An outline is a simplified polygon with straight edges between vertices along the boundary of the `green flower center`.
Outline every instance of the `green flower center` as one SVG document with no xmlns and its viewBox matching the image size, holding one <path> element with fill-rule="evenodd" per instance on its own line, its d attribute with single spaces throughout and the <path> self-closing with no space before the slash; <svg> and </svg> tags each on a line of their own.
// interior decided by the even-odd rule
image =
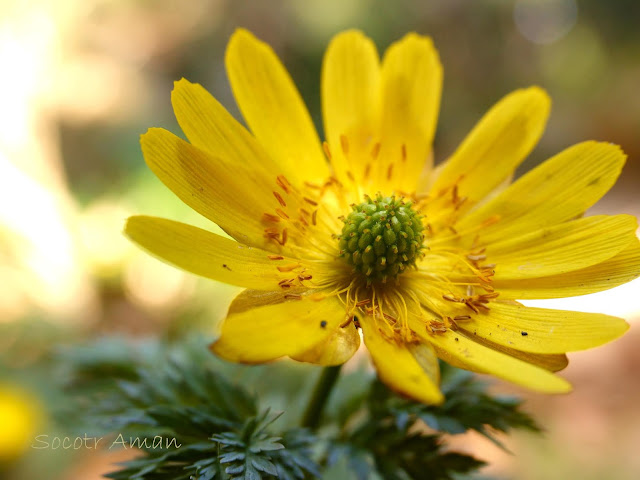
<svg viewBox="0 0 640 480">
<path fill-rule="evenodd" d="M 374 200 L 367 196 L 362 204 L 352 206 L 353 210 L 344 220 L 344 225 L 339 240 L 340 255 L 359 272 L 365 275 L 368 284 L 375 282 L 386 282 L 389 277 L 395 278 L 410 266 L 414 266 L 423 249 L 424 236 L 421 218 L 413 208 L 412 204 L 394 196 L 388 197 L 377 195 Z"/>
</svg>

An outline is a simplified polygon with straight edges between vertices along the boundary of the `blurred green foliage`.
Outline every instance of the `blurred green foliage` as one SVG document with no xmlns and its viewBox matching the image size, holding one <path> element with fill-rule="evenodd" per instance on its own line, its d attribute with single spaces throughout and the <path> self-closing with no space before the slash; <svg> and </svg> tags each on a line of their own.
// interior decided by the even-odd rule
<svg viewBox="0 0 640 480">
<path fill-rule="evenodd" d="M 538 431 L 531 418 L 520 410 L 520 401 L 487 394 L 485 385 L 471 374 L 443 364 L 443 388 L 448 394 L 442 406 L 426 406 L 395 395 L 369 373 L 359 370 L 343 375 L 336 386 L 333 397 L 315 430 L 299 428 L 300 414 L 295 408 L 286 410 L 287 420 L 271 413 L 270 397 L 288 392 L 287 401 L 291 405 L 306 403 L 311 392 L 309 377 L 318 367 L 306 366 L 297 374 L 286 375 L 286 363 L 252 368 L 226 364 L 211 356 L 201 340 L 184 340 L 173 345 L 146 343 L 135 346 L 120 340 L 113 339 L 64 350 L 58 359 L 67 371 L 67 393 L 72 401 L 61 407 L 59 418 L 67 418 L 71 412 L 83 419 L 82 428 L 92 436 L 115 437 L 114 445 L 137 439 L 144 455 L 123 465 L 123 469 L 109 474 L 114 479 L 188 480 L 281 478 L 287 480 L 314 478 L 335 479 L 332 469 L 345 468 L 360 480 L 372 478 L 449 480 L 474 471 L 485 464 L 469 455 L 449 451 L 444 433 L 455 434 L 475 430 L 496 441 L 493 431 L 507 432 L 514 428 Z M 270 380 L 263 384 L 246 380 L 244 371 Z M 179 448 L 157 448 L 158 438 L 163 444 L 174 439 Z M 340 468 L 341 463 L 341 458 L 347 458 L 346 466 Z"/>
</svg>

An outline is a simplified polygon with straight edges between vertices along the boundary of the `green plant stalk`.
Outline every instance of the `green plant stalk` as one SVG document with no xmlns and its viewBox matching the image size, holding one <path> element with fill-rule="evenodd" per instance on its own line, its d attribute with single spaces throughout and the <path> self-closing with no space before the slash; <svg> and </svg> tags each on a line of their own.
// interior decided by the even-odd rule
<svg viewBox="0 0 640 480">
<path fill-rule="evenodd" d="M 311 397 L 310 401 L 302 418 L 301 426 L 314 430 L 318 427 L 322 414 L 323 409 L 339 376 L 342 365 L 338 365 L 324 368 L 317 382 Z"/>
</svg>

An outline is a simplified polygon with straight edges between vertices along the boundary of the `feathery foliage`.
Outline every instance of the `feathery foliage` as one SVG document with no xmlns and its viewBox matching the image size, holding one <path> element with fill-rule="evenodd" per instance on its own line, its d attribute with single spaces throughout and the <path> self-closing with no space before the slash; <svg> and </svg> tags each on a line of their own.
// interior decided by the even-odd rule
<svg viewBox="0 0 640 480">
<path fill-rule="evenodd" d="M 106 476 L 116 480 L 253 480 L 268 479 L 301 480 L 315 478 L 327 480 L 380 478 L 394 480 L 425 479 L 442 480 L 459 479 L 471 474 L 484 464 L 481 460 L 448 449 L 441 433 L 455 434 L 474 429 L 501 446 L 494 433 L 516 428 L 537 431 L 534 421 L 521 410 L 517 399 L 492 396 L 486 392 L 486 385 L 471 374 L 443 364 L 443 389 L 447 398 L 442 406 L 428 406 L 398 396 L 363 369 L 343 375 L 339 380 L 316 431 L 300 428 L 273 412 L 261 398 L 273 398 L 274 391 L 287 391 L 292 405 L 306 401 L 311 389 L 306 375 L 282 375 L 282 366 L 244 367 L 222 363 L 208 352 L 202 342 L 185 341 L 173 346 L 147 342 L 136 347 L 114 340 L 66 351 L 61 358 L 70 370 L 69 388 L 78 401 L 69 407 L 85 413 L 86 425 L 96 425 L 100 432 L 112 432 L 114 443 L 126 448 L 138 447 L 141 455 Z M 255 375 L 272 380 L 260 383 Z"/>
</svg>

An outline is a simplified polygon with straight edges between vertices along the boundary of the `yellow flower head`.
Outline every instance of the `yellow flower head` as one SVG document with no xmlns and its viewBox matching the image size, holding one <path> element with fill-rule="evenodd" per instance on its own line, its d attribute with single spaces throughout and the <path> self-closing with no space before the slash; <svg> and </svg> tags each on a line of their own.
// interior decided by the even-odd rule
<svg viewBox="0 0 640 480">
<path fill-rule="evenodd" d="M 37 428 L 42 422 L 43 416 L 43 409 L 35 397 L 31 394 L 12 384 L 0 382 L 0 424 L 1 428 L 0 441 L 0 466 L 11 463 L 22 456 L 28 449 L 36 433 Z"/>
<path fill-rule="evenodd" d="M 381 379 L 394 389 L 423 402 L 440 403 L 438 357 L 462 368 L 487 373 L 541 392 L 567 392 L 571 385 L 552 373 L 567 366 L 566 352 L 594 347 L 620 336 L 629 327 L 623 320 L 605 315 L 522 307 L 515 299 L 554 298 L 591 293 L 616 286 L 640 275 L 640 251 L 635 218 L 626 215 L 581 217 L 615 182 L 626 158 L 620 149 L 608 143 L 585 142 L 568 148 L 511 184 L 512 173 L 541 137 L 551 102 L 538 86 L 515 91 L 500 100 L 479 122 L 452 156 L 433 169 L 432 145 L 440 99 L 443 69 L 430 39 L 411 33 L 389 48 L 380 62 L 374 43 L 357 30 L 335 36 L 325 54 L 322 73 L 322 107 L 326 140 L 321 144 L 306 107 L 287 72 L 271 48 L 243 29 L 231 37 L 226 54 L 227 72 L 236 100 L 249 128 L 245 128 L 199 85 L 180 80 L 171 95 L 176 117 L 189 143 L 162 129 L 150 129 L 141 139 L 147 165 L 185 203 L 223 228 L 234 240 L 164 218 L 130 217 L 125 231 L 132 240 L 163 260 L 196 274 L 247 288 L 233 301 L 213 351 L 229 361 L 260 363 L 284 356 L 325 365 L 341 364 L 359 348 L 360 330 Z"/>
</svg>

